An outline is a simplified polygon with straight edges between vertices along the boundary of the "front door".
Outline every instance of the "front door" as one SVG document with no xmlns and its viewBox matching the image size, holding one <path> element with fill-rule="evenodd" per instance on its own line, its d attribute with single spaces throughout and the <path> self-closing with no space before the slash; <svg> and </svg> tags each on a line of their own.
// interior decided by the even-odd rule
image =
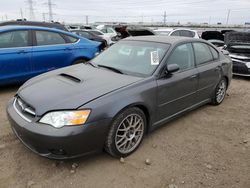
<svg viewBox="0 0 250 188">
<path fill-rule="evenodd" d="M 11 31 L 5 32 L 0 34 L 0 84 L 6 84 L 14 82 L 22 82 L 30 78 L 31 76 L 31 63 L 30 65 L 32 51 L 32 47 L 29 40 L 29 31 L 27 30 L 17 30 L 15 31 Z"/>
<path fill-rule="evenodd" d="M 72 63 L 74 51 L 74 47 L 71 43 L 67 43 L 66 41 L 61 34 L 55 32 L 45 31 L 35 31 L 34 36 L 35 34 L 35 43 L 33 48 L 32 61 L 33 72 L 34 74 L 38 74 L 52 70 L 70 65 Z"/>
<path fill-rule="evenodd" d="M 186 43 L 188 44 L 183 44 L 174 49 L 172 53 L 167 61 L 167 64 L 175 64 L 179 65 L 180 69 L 179 71 L 167 77 L 162 78 L 157 80 L 158 88 L 158 123 L 164 122 L 164 121 L 181 112 L 187 108 L 193 105 L 193 101 L 196 96 L 196 92 L 198 85 L 198 73 L 195 67 L 194 58 L 193 48 L 191 43 Z"/>
</svg>

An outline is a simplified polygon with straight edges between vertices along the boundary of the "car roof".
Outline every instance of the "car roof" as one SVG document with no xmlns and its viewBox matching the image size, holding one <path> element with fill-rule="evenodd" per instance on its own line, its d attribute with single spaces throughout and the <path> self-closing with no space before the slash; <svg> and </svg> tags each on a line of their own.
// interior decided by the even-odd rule
<svg viewBox="0 0 250 188">
<path fill-rule="evenodd" d="M 63 34 L 70 35 L 74 37 L 75 37 L 79 38 L 80 37 L 72 33 L 62 30 L 54 28 L 44 27 L 37 26 L 23 25 L 8 25 L 6 26 L 0 26 L 0 32 L 8 31 L 17 30 L 37 30 L 50 31 L 59 32 Z"/>
<path fill-rule="evenodd" d="M 1 22 L 0 25 L 0 26 L 15 25 L 32 26 L 36 26 L 47 27 L 60 29 L 66 31 L 67 31 L 66 27 L 63 25 L 57 22 L 47 22 L 31 21 L 9 21 L 5 22 Z"/>
<path fill-rule="evenodd" d="M 197 39 L 188 37 L 184 37 L 176 36 L 178 37 L 170 36 L 140 36 L 136 37 L 129 37 L 122 40 L 129 41 L 138 41 L 153 42 L 164 43 L 173 45 L 176 44 L 184 42 L 203 42 L 207 43 L 207 42 L 201 39 Z"/>
</svg>

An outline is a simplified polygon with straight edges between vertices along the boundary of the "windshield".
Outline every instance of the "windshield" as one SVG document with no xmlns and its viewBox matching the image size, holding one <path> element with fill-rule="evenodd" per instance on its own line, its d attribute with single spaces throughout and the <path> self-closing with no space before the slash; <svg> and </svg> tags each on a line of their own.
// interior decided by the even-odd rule
<svg viewBox="0 0 250 188">
<path fill-rule="evenodd" d="M 116 44 L 112 46 L 107 50 L 102 53 L 91 61 L 93 63 L 101 67 L 111 67 L 118 70 L 123 73 L 126 74 L 145 77 L 151 75 L 155 70 L 158 66 L 165 54 L 169 48 L 170 44 L 157 43 L 153 42 L 131 41 L 121 41 Z"/>
</svg>

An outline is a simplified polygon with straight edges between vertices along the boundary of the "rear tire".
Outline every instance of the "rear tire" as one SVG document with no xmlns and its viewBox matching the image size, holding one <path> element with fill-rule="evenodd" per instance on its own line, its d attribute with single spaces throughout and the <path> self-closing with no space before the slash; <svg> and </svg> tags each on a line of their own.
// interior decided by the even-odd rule
<svg viewBox="0 0 250 188">
<path fill-rule="evenodd" d="M 142 110 L 136 107 L 132 107 L 134 108 L 129 108 L 120 113 L 114 120 L 112 124 L 106 140 L 105 146 L 105 150 L 111 155 L 114 157 L 125 157 L 136 151 L 142 141 L 143 140 L 146 127 L 146 119 L 145 115 Z"/>
<path fill-rule="evenodd" d="M 216 87 L 215 92 L 214 90 L 214 95 L 212 99 L 212 104 L 214 105 L 218 105 L 222 103 L 226 95 L 227 87 L 227 80 L 224 78 L 222 78 Z"/>
</svg>

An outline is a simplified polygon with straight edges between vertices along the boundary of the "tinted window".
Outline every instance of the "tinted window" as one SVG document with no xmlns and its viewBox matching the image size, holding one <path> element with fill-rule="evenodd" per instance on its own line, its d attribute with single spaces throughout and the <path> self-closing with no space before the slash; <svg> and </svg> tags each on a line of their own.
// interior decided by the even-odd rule
<svg viewBox="0 0 250 188">
<path fill-rule="evenodd" d="M 170 35 L 173 36 L 180 36 L 180 35 L 179 31 L 175 31 Z"/>
<path fill-rule="evenodd" d="M 24 47 L 28 46 L 28 31 L 13 31 L 11 32 L 7 32 L 0 34 L 0 48 L 4 48 L 19 47 Z"/>
<path fill-rule="evenodd" d="M 209 46 L 203 43 L 193 43 L 196 59 L 196 61 L 197 65 L 205 63 L 213 60 L 213 57 L 210 51 Z"/>
<path fill-rule="evenodd" d="M 79 36 L 81 36 L 89 39 L 90 37 L 91 39 L 91 35 L 89 33 L 85 32 L 78 32 Z"/>
<path fill-rule="evenodd" d="M 60 44 L 64 44 L 66 43 L 63 37 L 59 34 L 54 32 L 42 31 L 36 31 L 36 35 L 37 43 L 38 47 L 40 45 L 51 45 Z"/>
<path fill-rule="evenodd" d="M 218 59 L 219 58 L 219 54 L 218 53 L 213 47 L 209 46 L 210 49 L 212 53 L 214 59 Z"/>
<path fill-rule="evenodd" d="M 174 49 L 173 53 L 170 56 L 167 64 L 175 64 L 179 65 L 180 69 L 180 70 L 184 70 L 189 69 L 193 67 L 194 67 L 194 56 L 193 49 L 191 43 L 187 43 L 189 44 L 185 44 L 181 45 Z"/>
<path fill-rule="evenodd" d="M 189 37 L 194 37 L 194 32 L 185 30 L 181 30 L 180 32 L 180 36 Z"/>
<path fill-rule="evenodd" d="M 112 29 L 111 28 L 107 28 L 107 32 L 110 33 L 114 33 Z"/>
</svg>

